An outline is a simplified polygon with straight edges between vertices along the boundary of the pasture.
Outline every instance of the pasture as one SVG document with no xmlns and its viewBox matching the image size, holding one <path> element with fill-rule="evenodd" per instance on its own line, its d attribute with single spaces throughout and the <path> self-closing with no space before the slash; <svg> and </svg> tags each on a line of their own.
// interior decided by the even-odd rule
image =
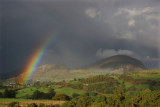
<svg viewBox="0 0 160 107">
<path fill-rule="evenodd" d="M 16 98 L 26 98 L 28 96 L 32 95 L 34 91 L 38 90 L 42 92 L 46 92 L 50 89 L 48 88 L 42 88 L 44 87 L 39 88 L 33 87 L 28 87 L 30 88 L 25 88 L 17 91 Z"/>
<path fill-rule="evenodd" d="M 71 87 L 61 87 L 63 88 L 59 88 L 55 89 L 56 93 L 63 93 L 69 96 L 72 96 L 73 93 L 82 94 L 86 91 L 70 88 Z"/>
</svg>

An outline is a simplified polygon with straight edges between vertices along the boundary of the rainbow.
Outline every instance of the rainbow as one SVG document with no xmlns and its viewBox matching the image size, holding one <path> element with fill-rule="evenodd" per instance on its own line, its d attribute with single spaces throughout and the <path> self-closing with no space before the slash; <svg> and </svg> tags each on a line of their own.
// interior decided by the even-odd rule
<svg viewBox="0 0 160 107">
<path fill-rule="evenodd" d="M 53 34 L 51 35 L 37 48 L 33 53 L 28 61 L 26 65 L 27 65 L 24 70 L 23 72 L 23 76 L 21 78 L 20 82 L 24 84 L 27 84 L 32 78 L 37 68 L 40 64 L 40 63 L 43 58 L 43 57 L 51 44 L 52 44 L 53 39 L 54 35 Z"/>
</svg>

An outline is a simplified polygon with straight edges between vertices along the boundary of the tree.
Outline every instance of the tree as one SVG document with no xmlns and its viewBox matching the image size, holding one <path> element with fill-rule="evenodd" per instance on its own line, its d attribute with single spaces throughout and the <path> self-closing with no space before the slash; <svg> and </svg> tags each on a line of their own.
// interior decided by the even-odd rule
<svg viewBox="0 0 160 107">
<path fill-rule="evenodd" d="M 76 98 L 76 97 L 80 96 L 80 94 L 74 93 L 72 94 L 72 98 Z"/>
<path fill-rule="evenodd" d="M 0 94 L 0 98 L 3 98 L 3 95 L 1 91 Z"/>
<path fill-rule="evenodd" d="M 34 92 L 32 96 L 33 99 L 41 99 L 42 95 L 42 93 L 38 90 L 34 91 Z"/>
<path fill-rule="evenodd" d="M 6 98 L 15 98 L 16 94 L 16 91 L 14 90 L 9 90 L 6 88 L 3 94 L 3 97 Z"/>
<path fill-rule="evenodd" d="M 54 89 L 49 89 L 48 93 L 45 94 L 44 92 L 44 96 L 46 96 L 43 98 L 48 99 L 52 99 L 53 95 L 54 97 L 56 93 Z"/>
<path fill-rule="evenodd" d="M 68 101 L 70 100 L 70 97 L 65 94 L 59 93 L 61 94 L 57 94 L 51 99 L 55 100 Z"/>
<path fill-rule="evenodd" d="M 88 96 L 84 96 L 80 97 L 80 98 L 77 102 L 77 103 L 76 107 L 86 107 L 91 106 L 94 101 L 94 99 L 92 97 Z"/>
<path fill-rule="evenodd" d="M 33 99 L 50 99 L 54 96 L 55 96 L 56 93 L 55 93 L 54 89 L 49 89 L 48 93 L 41 92 L 38 90 L 34 91 L 33 95 L 30 97 Z"/>
</svg>

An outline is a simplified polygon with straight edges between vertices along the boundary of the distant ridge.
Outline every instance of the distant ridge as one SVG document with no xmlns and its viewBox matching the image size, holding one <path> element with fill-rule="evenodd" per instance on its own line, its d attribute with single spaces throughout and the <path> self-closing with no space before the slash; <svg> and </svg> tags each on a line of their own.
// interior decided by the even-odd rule
<svg viewBox="0 0 160 107">
<path fill-rule="evenodd" d="M 75 78 L 82 78 L 91 77 L 96 75 L 111 74 L 111 73 L 120 74 L 124 72 L 128 72 L 141 71 L 146 70 L 146 68 L 143 64 L 142 62 L 137 59 L 124 55 L 115 55 L 117 56 L 112 56 L 101 60 L 88 66 L 84 68 L 74 69 L 70 69 L 65 66 L 62 64 L 51 64 L 43 65 L 38 67 L 34 76 L 31 81 L 33 82 L 40 81 L 57 81 L 68 80 L 72 80 Z M 22 72 L 21 74 L 15 78 L 18 80 L 24 77 L 24 75 Z"/>
</svg>

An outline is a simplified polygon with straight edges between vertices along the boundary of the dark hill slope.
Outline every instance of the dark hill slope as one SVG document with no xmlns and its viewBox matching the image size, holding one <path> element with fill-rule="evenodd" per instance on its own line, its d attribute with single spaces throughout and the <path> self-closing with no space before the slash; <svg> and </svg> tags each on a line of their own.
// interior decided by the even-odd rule
<svg viewBox="0 0 160 107">
<path fill-rule="evenodd" d="M 112 70 L 122 69 L 124 71 L 134 71 L 143 70 L 147 68 L 142 64 L 142 62 L 134 58 L 124 55 L 117 55 L 115 56 L 109 57 L 95 63 L 87 67 L 87 68 L 94 69 L 114 69 Z"/>
</svg>

